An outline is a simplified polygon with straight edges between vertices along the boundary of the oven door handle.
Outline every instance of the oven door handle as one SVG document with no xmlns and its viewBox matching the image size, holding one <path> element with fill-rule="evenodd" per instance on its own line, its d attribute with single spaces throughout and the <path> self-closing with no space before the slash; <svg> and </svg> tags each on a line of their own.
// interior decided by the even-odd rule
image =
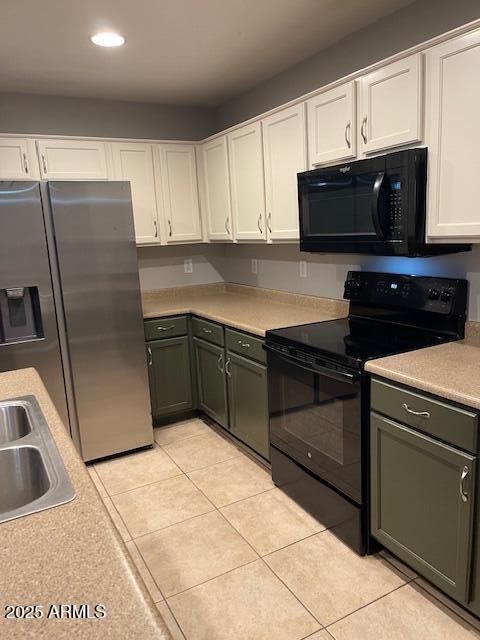
<svg viewBox="0 0 480 640">
<path fill-rule="evenodd" d="M 381 190 L 386 176 L 385 171 L 382 171 L 377 174 L 374 185 L 372 195 L 372 203 L 371 210 L 373 226 L 378 239 L 385 240 L 385 233 L 381 218 L 381 213 L 379 204 L 381 195 Z"/>
<path fill-rule="evenodd" d="M 263 345 L 263 349 L 271 353 L 280 359 L 311 372 L 321 374 L 349 384 L 355 384 L 360 380 L 361 376 L 360 374 L 345 372 L 334 371 L 328 368 L 317 365 L 313 366 L 309 366 L 305 363 L 291 356 L 286 355 L 269 346 L 268 344 L 264 343 Z"/>
</svg>

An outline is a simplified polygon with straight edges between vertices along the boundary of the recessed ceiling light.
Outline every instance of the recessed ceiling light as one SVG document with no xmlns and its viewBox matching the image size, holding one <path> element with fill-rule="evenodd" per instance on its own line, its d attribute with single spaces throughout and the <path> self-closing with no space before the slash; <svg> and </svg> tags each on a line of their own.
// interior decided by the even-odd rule
<svg viewBox="0 0 480 640">
<path fill-rule="evenodd" d="M 94 35 L 90 37 L 90 40 L 96 45 L 104 47 L 117 47 L 122 46 L 125 42 L 125 37 L 117 33 L 113 32 L 102 32 Z"/>
</svg>

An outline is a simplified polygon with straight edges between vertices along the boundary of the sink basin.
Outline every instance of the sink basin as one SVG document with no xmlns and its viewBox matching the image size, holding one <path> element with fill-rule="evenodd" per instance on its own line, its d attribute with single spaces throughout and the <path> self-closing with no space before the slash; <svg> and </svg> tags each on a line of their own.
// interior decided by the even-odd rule
<svg viewBox="0 0 480 640">
<path fill-rule="evenodd" d="M 60 505 L 70 501 L 76 496 L 74 490 L 47 423 L 34 396 L 25 396 L 14 400 L 0 402 L 0 523 Z"/>
<path fill-rule="evenodd" d="M 23 404 L 11 402 L 12 403 L 2 403 L 0 406 L 0 445 L 6 444 L 18 440 L 31 433 L 31 429 L 26 408 Z"/>
</svg>

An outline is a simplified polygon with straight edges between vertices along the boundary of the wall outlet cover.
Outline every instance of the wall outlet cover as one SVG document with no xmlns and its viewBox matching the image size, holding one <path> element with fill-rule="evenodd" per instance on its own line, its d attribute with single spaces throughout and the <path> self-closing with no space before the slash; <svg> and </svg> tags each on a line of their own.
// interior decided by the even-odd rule
<svg viewBox="0 0 480 640">
<path fill-rule="evenodd" d="M 306 278 L 307 276 L 307 262 L 305 261 L 300 261 L 299 264 L 299 274 L 301 278 Z"/>
<path fill-rule="evenodd" d="M 187 274 L 193 273 L 193 262 L 191 258 L 187 258 L 185 259 L 184 260 L 184 273 Z"/>
<path fill-rule="evenodd" d="M 258 260 L 255 258 L 254 257 L 251 261 L 251 270 L 252 274 L 258 274 Z"/>
</svg>

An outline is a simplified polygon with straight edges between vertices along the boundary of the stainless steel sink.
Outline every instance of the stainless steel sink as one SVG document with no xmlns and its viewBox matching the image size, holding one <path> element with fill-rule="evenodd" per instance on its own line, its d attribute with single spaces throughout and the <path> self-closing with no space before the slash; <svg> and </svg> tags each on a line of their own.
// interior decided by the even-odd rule
<svg viewBox="0 0 480 640">
<path fill-rule="evenodd" d="M 26 396 L 12 400 L 0 402 L 0 523 L 9 520 L 63 504 L 70 501 L 75 497 L 75 493 L 45 419 L 34 396 Z"/>
</svg>

